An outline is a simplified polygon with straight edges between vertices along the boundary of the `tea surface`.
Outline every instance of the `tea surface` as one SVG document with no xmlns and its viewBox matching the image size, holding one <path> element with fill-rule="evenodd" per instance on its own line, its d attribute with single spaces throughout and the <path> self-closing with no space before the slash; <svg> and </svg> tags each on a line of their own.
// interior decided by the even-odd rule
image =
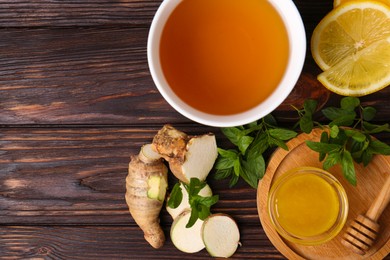
<svg viewBox="0 0 390 260">
<path fill-rule="evenodd" d="M 176 8 L 169 18 L 164 28 L 160 44 L 160 56 L 163 72 L 169 84 L 173 90 L 184 102 L 201 111 L 212 114 L 225 115 L 243 112 L 259 104 L 271 94 L 280 81 L 286 68 L 289 52 L 288 36 L 282 20 L 272 5 L 265 0 L 183 0 Z"/>
</svg>

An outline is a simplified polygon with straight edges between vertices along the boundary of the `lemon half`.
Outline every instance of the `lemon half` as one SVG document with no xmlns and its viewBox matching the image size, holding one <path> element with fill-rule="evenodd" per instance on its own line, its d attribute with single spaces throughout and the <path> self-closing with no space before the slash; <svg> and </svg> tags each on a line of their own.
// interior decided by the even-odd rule
<svg viewBox="0 0 390 260">
<path fill-rule="evenodd" d="M 311 49 L 313 57 L 318 65 L 324 72 L 318 76 L 318 80 L 326 87 L 330 90 L 341 95 L 350 96 L 363 96 L 377 91 L 385 87 L 390 84 L 390 7 L 378 2 L 370 1 L 351 1 L 339 6 L 333 10 L 318 24 L 313 33 L 311 44 Z"/>
<path fill-rule="evenodd" d="M 343 4 L 347 2 L 354 1 L 368 1 L 366 0 L 334 0 L 333 5 L 334 8 L 340 5 L 341 4 Z M 390 6 L 390 0 L 374 0 L 380 2 L 381 2 L 385 4 Z"/>
</svg>

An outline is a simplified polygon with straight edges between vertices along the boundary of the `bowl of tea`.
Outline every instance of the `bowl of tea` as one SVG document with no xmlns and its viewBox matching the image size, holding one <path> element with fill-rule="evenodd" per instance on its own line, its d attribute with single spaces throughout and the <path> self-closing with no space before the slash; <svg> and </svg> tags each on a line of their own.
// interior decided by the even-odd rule
<svg viewBox="0 0 390 260">
<path fill-rule="evenodd" d="M 317 245 L 325 243 L 335 237 L 342 229 L 346 221 L 348 214 L 348 199 L 345 190 L 339 181 L 330 173 L 318 168 L 312 167 L 298 167 L 291 170 L 278 177 L 271 187 L 268 199 L 268 212 L 272 223 L 278 233 L 283 237 L 291 242 L 306 245 Z"/>
<path fill-rule="evenodd" d="M 195 0 L 164 0 L 156 13 L 149 32 L 147 48 L 148 63 L 152 78 L 159 91 L 168 103 L 181 114 L 194 121 L 207 125 L 221 127 L 235 126 L 247 124 L 263 117 L 278 107 L 293 89 L 301 73 L 306 53 L 306 35 L 301 17 L 292 0 Z"/>
</svg>

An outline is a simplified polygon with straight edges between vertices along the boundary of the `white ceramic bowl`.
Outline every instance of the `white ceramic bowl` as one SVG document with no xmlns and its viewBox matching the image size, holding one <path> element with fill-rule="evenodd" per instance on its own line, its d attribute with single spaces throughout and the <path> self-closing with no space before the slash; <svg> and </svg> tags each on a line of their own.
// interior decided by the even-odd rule
<svg viewBox="0 0 390 260">
<path fill-rule="evenodd" d="M 149 68 L 153 79 L 159 91 L 165 99 L 173 108 L 186 117 L 201 124 L 218 127 L 229 127 L 247 124 L 263 117 L 270 113 L 280 105 L 287 97 L 294 87 L 302 71 L 306 53 L 306 38 L 305 31 L 301 17 L 297 9 L 292 0 L 268 0 L 279 14 L 283 21 L 284 21 L 289 40 L 289 58 L 286 70 L 279 84 L 273 93 L 264 101 L 251 109 L 241 113 L 229 115 L 218 115 L 208 114 L 198 110 L 190 106 L 181 100 L 173 91 L 170 87 L 165 78 L 161 67 L 159 50 L 162 31 L 168 18 L 177 5 L 184 0 L 164 0 L 154 16 L 149 33 L 147 47 L 147 53 Z"/>
</svg>

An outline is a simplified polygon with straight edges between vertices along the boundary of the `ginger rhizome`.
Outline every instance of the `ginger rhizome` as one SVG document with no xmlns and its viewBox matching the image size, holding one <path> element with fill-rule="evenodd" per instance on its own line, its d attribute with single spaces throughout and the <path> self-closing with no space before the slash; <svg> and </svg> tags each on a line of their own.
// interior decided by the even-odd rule
<svg viewBox="0 0 390 260">
<path fill-rule="evenodd" d="M 155 136 L 152 143 L 153 149 L 157 152 L 169 163 L 169 167 L 173 174 L 181 181 L 188 184 L 191 178 L 197 178 L 201 181 L 205 180 L 211 170 L 218 155 L 216 140 L 214 134 L 206 134 L 199 136 L 195 136 L 191 137 L 169 125 L 165 125 Z"/>
<path fill-rule="evenodd" d="M 211 214 L 210 207 L 218 200 L 217 196 L 213 196 L 210 187 L 204 182 L 212 168 L 218 155 L 217 146 L 215 136 L 211 133 L 199 136 L 189 136 L 169 125 L 165 125 L 155 136 L 152 143 L 143 146 L 137 156 L 131 156 L 128 175 L 126 179 L 126 200 L 132 217 L 143 231 L 145 239 L 155 248 L 159 248 L 165 243 L 165 237 L 159 223 L 159 215 L 166 196 L 168 170 L 163 161 L 168 162 L 170 170 L 182 182 L 174 186 L 182 191 L 179 196 L 181 201 L 172 200 L 178 205 L 173 208 L 167 207 L 168 212 L 174 220 L 172 224 L 170 233 L 172 242 L 179 250 L 189 253 L 194 253 L 206 248 L 210 255 L 217 257 L 229 257 L 235 252 L 239 244 L 239 232 L 237 225 L 231 217 L 225 214 Z M 177 198 L 172 191 L 171 198 Z M 198 207 L 193 207 L 194 202 Z"/>
<path fill-rule="evenodd" d="M 146 145 L 141 148 L 140 153 L 136 156 L 132 156 L 129 165 L 128 175 L 126 179 L 126 193 L 125 198 L 129 208 L 130 213 L 137 224 L 143 231 L 144 233 L 145 240 L 147 240 L 152 247 L 157 248 L 162 247 L 165 241 L 165 235 L 159 223 L 159 214 L 164 202 L 168 184 L 167 179 L 168 170 L 159 155 L 152 150 L 150 145 Z"/>
</svg>

